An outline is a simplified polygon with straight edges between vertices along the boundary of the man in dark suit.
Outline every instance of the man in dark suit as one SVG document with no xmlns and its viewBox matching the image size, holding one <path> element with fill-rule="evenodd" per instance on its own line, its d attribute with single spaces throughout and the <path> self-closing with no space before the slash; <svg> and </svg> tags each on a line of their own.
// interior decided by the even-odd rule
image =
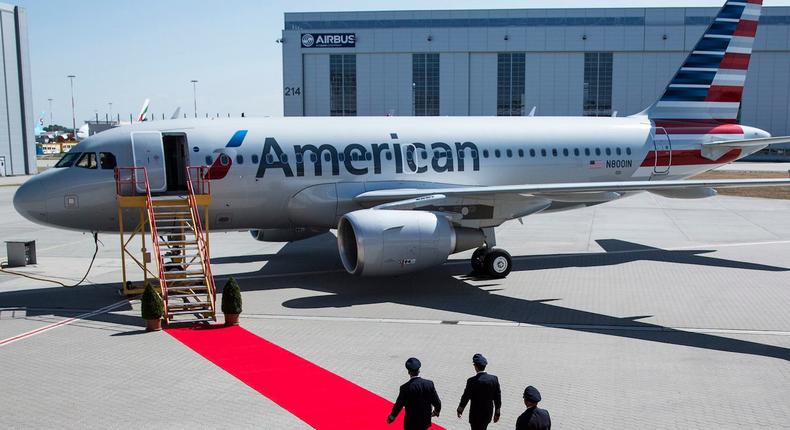
<svg viewBox="0 0 790 430">
<path fill-rule="evenodd" d="M 524 392 L 524 402 L 528 409 L 517 419 L 516 430 L 551 430 L 551 422 L 549 414 L 547 410 L 538 408 L 537 405 L 541 400 L 541 396 L 538 390 L 532 386 L 528 386 Z"/>
<path fill-rule="evenodd" d="M 460 419 L 466 406 L 467 402 L 471 402 L 469 417 L 469 421 L 472 430 L 486 430 L 491 421 L 498 422 L 500 417 L 501 399 L 501 391 L 497 376 L 486 373 L 485 369 L 488 363 L 486 359 L 483 355 L 478 353 L 473 356 L 473 365 L 476 371 L 476 375 L 468 379 L 456 413 Z"/>
<path fill-rule="evenodd" d="M 432 381 L 419 377 L 421 364 L 418 359 L 412 357 L 406 361 L 405 365 L 411 379 L 400 387 L 399 394 L 391 412 L 387 419 L 389 425 L 395 420 L 401 409 L 405 407 L 404 430 L 427 430 L 431 425 L 431 416 L 438 417 L 441 409 L 441 403 Z"/>
</svg>

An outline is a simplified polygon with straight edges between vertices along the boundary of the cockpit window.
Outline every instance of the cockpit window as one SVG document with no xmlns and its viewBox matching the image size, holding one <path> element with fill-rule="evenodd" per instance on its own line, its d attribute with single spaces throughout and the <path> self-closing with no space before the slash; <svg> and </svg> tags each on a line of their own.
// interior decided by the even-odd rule
<svg viewBox="0 0 790 430">
<path fill-rule="evenodd" d="M 84 153 L 77 162 L 76 165 L 77 167 L 91 169 L 96 169 L 97 165 L 96 154 L 91 152 L 92 153 Z"/>
<path fill-rule="evenodd" d="M 62 168 L 71 167 L 81 154 L 82 153 L 76 152 L 68 152 L 56 163 L 55 168 Z"/>
<path fill-rule="evenodd" d="M 101 169 L 110 170 L 108 169 L 113 169 L 117 166 L 116 158 L 113 153 L 107 152 L 100 152 L 100 163 Z"/>
</svg>

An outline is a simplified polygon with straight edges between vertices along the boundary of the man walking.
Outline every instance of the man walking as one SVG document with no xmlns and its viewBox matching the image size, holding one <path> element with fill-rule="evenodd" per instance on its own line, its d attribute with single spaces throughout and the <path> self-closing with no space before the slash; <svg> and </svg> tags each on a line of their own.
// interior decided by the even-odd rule
<svg viewBox="0 0 790 430">
<path fill-rule="evenodd" d="M 537 405 L 541 400 L 541 396 L 538 390 L 532 386 L 528 386 L 525 390 L 523 396 L 525 405 L 527 406 L 527 410 L 517 419 L 516 430 L 551 430 L 551 422 L 549 414 L 547 410 L 538 408 Z"/>
<path fill-rule="evenodd" d="M 411 379 L 400 387 L 399 394 L 391 412 L 386 422 L 390 425 L 405 406 L 404 430 L 427 430 L 431 425 L 431 416 L 438 417 L 441 409 L 441 403 L 432 381 L 419 377 L 421 362 L 416 358 L 412 357 L 406 361 L 405 366 Z"/>
<path fill-rule="evenodd" d="M 468 379 L 456 413 L 460 419 L 466 406 L 467 402 L 471 402 L 469 417 L 469 422 L 472 430 L 486 430 L 493 417 L 493 422 L 498 422 L 500 417 L 501 399 L 501 391 L 497 376 L 486 373 L 487 359 L 480 353 L 474 355 L 472 360 L 476 375 Z"/>
</svg>

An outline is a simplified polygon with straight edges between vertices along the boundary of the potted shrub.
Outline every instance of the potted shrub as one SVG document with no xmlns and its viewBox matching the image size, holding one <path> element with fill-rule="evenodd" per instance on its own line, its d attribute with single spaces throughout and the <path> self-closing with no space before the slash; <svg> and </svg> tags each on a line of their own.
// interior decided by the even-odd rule
<svg viewBox="0 0 790 430">
<path fill-rule="evenodd" d="M 161 331 L 161 321 L 164 314 L 164 304 L 162 298 L 151 283 L 146 281 L 146 285 L 141 300 L 141 314 L 146 323 L 146 331 Z"/>
<path fill-rule="evenodd" d="M 242 311 L 242 300 L 240 288 L 235 279 L 231 276 L 226 283 L 223 288 L 221 308 L 225 318 L 225 326 L 233 326 L 238 325 L 239 315 Z"/>
</svg>

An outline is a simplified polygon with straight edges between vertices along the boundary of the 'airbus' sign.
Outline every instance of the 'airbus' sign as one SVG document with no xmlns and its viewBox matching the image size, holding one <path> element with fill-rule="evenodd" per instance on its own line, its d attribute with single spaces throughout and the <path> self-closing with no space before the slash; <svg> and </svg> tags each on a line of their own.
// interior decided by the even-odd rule
<svg viewBox="0 0 790 430">
<path fill-rule="evenodd" d="M 355 33 L 303 33 L 301 36 L 301 47 L 306 48 L 338 48 L 355 47 L 356 36 Z"/>
</svg>

